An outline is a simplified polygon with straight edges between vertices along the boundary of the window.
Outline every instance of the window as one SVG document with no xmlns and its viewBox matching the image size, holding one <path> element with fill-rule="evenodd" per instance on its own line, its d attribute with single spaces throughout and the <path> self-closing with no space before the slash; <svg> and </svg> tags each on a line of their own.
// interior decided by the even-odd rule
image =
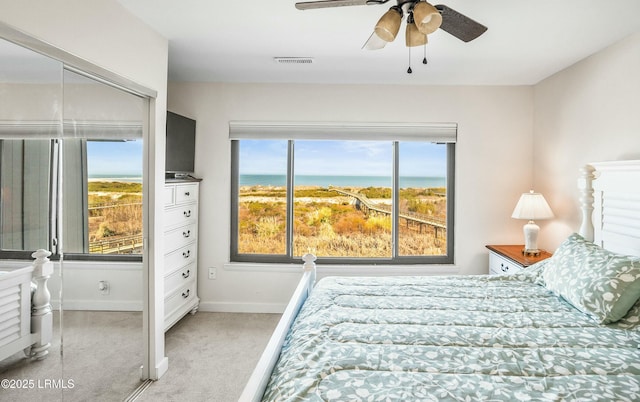
<svg viewBox="0 0 640 402">
<path fill-rule="evenodd" d="M 398 134 L 368 135 L 373 140 L 342 138 L 329 128 L 325 134 L 308 135 L 308 127 L 299 127 L 300 133 L 274 134 L 268 125 L 264 136 L 273 135 L 273 139 L 259 139 L 242 128 L 231 127 L 232 164 L 231 261 L 292 262 L 308 252 L 316 254 L 320 261 L 335 263 L 453 263 L 453 179 L 455 146 L 453 141 L 435 142 L 428 136 L 415 137 Z M 345 137 L 354 137 L 353 132 L 347 132 Z M 391 134 L 394 127 L 385 127 Z M 345 131 L 341 125 L 337 131 Z"/>
<path fill-rule="evenodd" d="M 62 215 L 63 247 L 66 254 L 99 254 L 103 255 L 140 254 L 142 246 L 142 141 L 96 141 L 75 139 L 53 140 L 6 140 L 0 140 L 0 161 L 3 167 L 0 174 L 0 184 L 2 189 L 0 229 L 0 246 L 2 250 L 25 251 L 51 247 L 51 213 L 55 208 L 54 183 L 59 175 L 54 162 L 58 147 L 63 147 Z"/>
<path fill-rule="evenodd" d="M 88 225 L 90 254 L 138 254 L 142 253 L 143 235 L 142 208 L 143 204 L 142 195 L 142 140 L 132 140 L 130 141 L 87 141 L 87 150 L 88 178 L 87 187 L 89 220 Z"/>
<path fill-rule="evenodd" d="M 64 238 L 64 249 L 66 254 L 112 255 L 133 254 L 142 254 L 142 140 L 123 141 L 71 139 L 64 142 L 65 167 L 63 184 L 65 193 L 63 198 Z"/>
<path fill-rule="evenodd" d="M 55 259 L 62 254 L 71 259 L 110 259 L 140 261 L 142 257 L 143 219 L 142 181 L 143 159 L 143 133 L 147 128 L 148 101 L 144 98 L 69 70 L 64 69 L 62 87 L 54 87 L 64 94 L 64 101 L 53 118 L 22 121 L 23 112 L 18 110 L 0 125 L 0 256 L 8 258 L 27 258 L 37 247 L 51 250 Z M 33 88 L 18 87 L 17 92 L 33 93 Z M 48 85 L 42 91 L 53 90 Z"/>
</svg>

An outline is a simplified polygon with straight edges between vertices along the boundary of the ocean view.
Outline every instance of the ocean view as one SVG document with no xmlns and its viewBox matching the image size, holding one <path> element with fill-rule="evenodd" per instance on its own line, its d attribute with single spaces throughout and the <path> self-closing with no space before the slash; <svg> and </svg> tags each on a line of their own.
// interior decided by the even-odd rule
<svg viewBox="0 0 640 402">
<path fill-rule="evenodd" d="M 295 178 L 295 185 L 329 187 L 329 186 L 340 187 L 391 187 L 391 177 L 383 176 L 343 176 L 297 175 Z M 286 175 L 252 175 L 242 174 L 240 177 L 240 186 L 252 186 L 256 185 L 269 186 L 286 186 Z M 425 188 L 446 187 L 446 178 L 442 177 L 416 177 L 406 176 L 400 178 L 400 188 Z M 112 175 L 89 175 L 89 181 L 105 181 L 122 182 L 141 183 L 143 178 L 132 175 Z"/>
<path fill-rule="evenodd" d="M 103 175 L 99 174 L 95 174 L 93 175 L 89 175 L 88 180 L 91 181 L 104 181 L 121 182 L 142 183 L 142 177 L 132 174 L 121 175 L 113 174 L 107 174 Z"/>
<path fill-rule="evenodd" d="M 391 187 L 391 177 L 387 176 L 332 176 L 310 175 L 297 175 L 295 178 L 295 185 L 328 187 L 330 186 L 339 187 Z M 252 186 L 256 185 L 271 186 L 286 186 L 286 175 L 268 175 L 240 174 L 240 186 Z M 400 188 L 423 188 L 446 187 L 446 178 L 442 177 L 400 177 Z"/>
</svg>

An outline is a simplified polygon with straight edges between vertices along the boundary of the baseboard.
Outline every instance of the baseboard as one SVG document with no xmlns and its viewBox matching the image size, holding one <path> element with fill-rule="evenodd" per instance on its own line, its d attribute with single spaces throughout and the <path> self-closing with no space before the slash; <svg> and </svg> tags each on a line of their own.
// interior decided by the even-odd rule
<svg viewBox="0 0 640 402">
<path fill-rule="evenodd" d="M 168 357 L 165 356 L 156 367 L 154 371 L 155 371 L 152 375 L 152 380 L 158 380 L 168 371 L 169 367 Z"/>
<path fill-rule="evenodd" d="M 100 311 L 142 311 L 142 301 L 116 301 L 112 300 L 108 301 L 84 300 L 68 300 L 64 299 L 64 310 L 77 310 Z M 59 309 L 60 304 L 58 300 L 52 300 L 51 302 L 53 309 Z"/>
<path fill-rule="evenodd" d="M 199 311 L 210 312 L 220 312 L 243 313 L 276 313 L 280 314 L 283 313 L 288 303 L 253 303 L 231 302 L 201 302 L 198 309 Z"/>
</svg>

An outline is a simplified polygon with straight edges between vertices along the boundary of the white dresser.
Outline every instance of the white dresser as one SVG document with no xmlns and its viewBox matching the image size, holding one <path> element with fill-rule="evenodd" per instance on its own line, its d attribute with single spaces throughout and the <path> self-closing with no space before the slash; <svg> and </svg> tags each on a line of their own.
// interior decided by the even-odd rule
<svg viewBox="0 0 640 402">
<path fill-rule="evenodd" d="M 165 200 L 164 204 L 165 212 L 164 237 L 164 269 L 165 309 L 164 322 L 166 331 L 189 312 L 195 314 L 198 308 L 199 300 L 197 293 L 197 250 L 198 228 L 198 203 L 199 181 L 172 181 L 165 184 Z"/>
</svg>

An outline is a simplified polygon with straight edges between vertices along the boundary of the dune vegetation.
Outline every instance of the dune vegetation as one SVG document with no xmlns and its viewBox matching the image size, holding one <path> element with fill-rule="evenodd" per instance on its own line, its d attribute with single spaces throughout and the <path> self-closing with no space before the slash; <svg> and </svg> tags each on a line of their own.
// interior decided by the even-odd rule
<svg viewBox="0 0 640 402">
<path fill-rule="evenodd" d="M 90 252 L 99 253 L 121 253 L 140 252 L 139 246 L 141 246 L 143 225 L 142 218 L 142 183 L 100 181 L 89 181 L 88 186 L 89 236 Z"/>
<path fill-rule="evenodd" d="M 358 188 L 339 188 L 301 187 L 295 190 L 293 211 L 294 255 L 301 255 L 309 251 L 323 257 L 363 257 L 380 258 L 391 257 L 391 239 L 392 227 L 391 216 L 383 211 L 391 211 L 391 189 L 380 187 Z M 240 254 L 281 254 L 285 253 L 286 213 L 286 191 L 284 187 L 241 186 L 239 208 L 239 237 L 238 246 Z M 446 197 L 444 188 L 400 189 L 400 212 L 402 217 L 399 222 L 399 255 L 442 255 L 446 253 L 446 232 L 442 229 L 436 231 L 432 226 L 416 222 L 437 222 L 442 224 L 446 223 Z M 354 201 L 355 199 L 335 190 L 342 190 L 358 194 L 377 210 L 365 208 Z"/>
</svg>

